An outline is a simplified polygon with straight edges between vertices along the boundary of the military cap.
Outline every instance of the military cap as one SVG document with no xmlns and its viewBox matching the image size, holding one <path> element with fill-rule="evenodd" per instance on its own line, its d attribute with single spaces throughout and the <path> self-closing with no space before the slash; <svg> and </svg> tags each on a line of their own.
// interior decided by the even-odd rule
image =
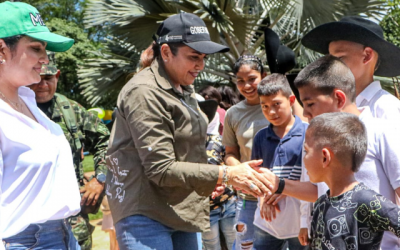
<svg viewBox="0 0 400 250">
<path fill-rule="evenodd" d="M 47 64 L 43 64 L 42 66 L 40 75 L 53 75 L 57 74 L 57 70 L 58 70 L 56 65 L 55 54 L 54 52 L 47 51 L 47 54 L 49 59 L 49 63 Z"/>
</svg>

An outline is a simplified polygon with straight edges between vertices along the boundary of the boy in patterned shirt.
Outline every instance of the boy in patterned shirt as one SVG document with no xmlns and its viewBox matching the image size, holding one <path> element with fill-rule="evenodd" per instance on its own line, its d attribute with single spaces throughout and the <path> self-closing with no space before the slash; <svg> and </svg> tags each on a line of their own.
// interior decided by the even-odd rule
<svg viewBox="0 0 400 250">
<path fill-rule="evenodd" d="M 310 245 L 311 249 L 355 249 L 380 249 L 380 245 L 384 231 L 390 231 L 400 238 L 400 208 L 381 195 L 370 189 L 365 185 L 356 181 L 354 174 L 358 170 L 366 155 L 368 142 L 365 126 L 355 114 L 344 113 L 326 113 L 316 117 L 311 121 L 306 133 L 304 147 L 304 163 L 311 181 L 315 183 L 324 182 L 331 188 L 315 202 L 313 211 L 311 227 L 311 240 Z"/>
</svg>

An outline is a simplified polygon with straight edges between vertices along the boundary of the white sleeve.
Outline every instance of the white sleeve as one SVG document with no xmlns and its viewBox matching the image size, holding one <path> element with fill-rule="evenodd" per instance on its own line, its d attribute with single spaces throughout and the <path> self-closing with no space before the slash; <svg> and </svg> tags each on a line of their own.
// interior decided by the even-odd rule
<svg viewBox="0 0 400 250">
<path fill-rule="evenodd" d="M 301 213 L 300 220 L 300 228 L 308 228 L 309 230 L 311 223 L 311 215 L 312 203 L 310 202 L 300 200 L 300 215 Z M 303 158 L 302 161 L 302 171 L 300 179 L 301 182 L 306 182 L 310 181 L 306 170 L 304 165 Z M 304 150 L 303 148 L 303 154 L 301 155 L 304 155 Z"/>
<path fill-rule="evenodd" d="M 377 150 L 380 154 L 380 159 L 385 172 L 388 178 L 393 189 L 394 190 L 400 187 L 400 153 L 399 155 L 400 149 L 400 129 L 396 126 L 389 125 L 382 129 L 382 134 L 378 137 L 379 143 L 377 146 Z"/>
<path fill-rule="evenodd" d="M 0 148 L 0 202 L 2 199 L 1 200 L 2 195 L 2 191 L 1 186 L 2 188 L 2 183 L 4 172 L 4 166 L 2 154 L 2 150 Z M 3 244 L 2 237 L 2 231 L 0 228 L 0 250 L 4 250 L 5 249 Z M 1 210 L 2 204 L 0 204 L 0 219 L 1 217 Z"/>
</svg>

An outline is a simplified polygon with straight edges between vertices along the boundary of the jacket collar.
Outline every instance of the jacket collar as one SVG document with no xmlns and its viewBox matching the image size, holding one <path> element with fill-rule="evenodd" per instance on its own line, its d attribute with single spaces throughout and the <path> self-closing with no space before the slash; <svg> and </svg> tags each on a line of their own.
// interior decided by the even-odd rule
<svg viewBox="0 0 400 250">
<path fill-rule="evenodd" d="M 273 126 L 271 123 L 267 128 L 267 138 L 272 139 L 276 139 L 280 140 L 285 141 L 295 136 L 303 136 L 303 132 L 301 124 L 303 123 L 301 119 L 297 116 L 295 114 L 295 123 L 294 123 L 292 128 L 289 131 L 282 139 L 276 135 L 274 131 L 273 130 Z"/>
</svg>

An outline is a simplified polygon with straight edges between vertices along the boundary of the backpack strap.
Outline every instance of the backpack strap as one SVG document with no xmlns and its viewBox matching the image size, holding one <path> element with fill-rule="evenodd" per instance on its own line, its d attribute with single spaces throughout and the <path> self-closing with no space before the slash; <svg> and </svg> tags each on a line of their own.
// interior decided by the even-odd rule
<svg viewBox="0 0 400 250">
<path fill-rule="evenodd" d="M 81 150 L 82 146 L 78 132 L 78 128 L 76 119 L 75 112 L 71 106 L 71 105 L 67 97 L 57 93 L 55 93 L 56 98 L 55 98 L 57 106 L 58 106 L 61 111 L 63 115 L 66 126 L 68 130 L 71 134 L 74 139 L 76 148 Z"/>
</svg>

